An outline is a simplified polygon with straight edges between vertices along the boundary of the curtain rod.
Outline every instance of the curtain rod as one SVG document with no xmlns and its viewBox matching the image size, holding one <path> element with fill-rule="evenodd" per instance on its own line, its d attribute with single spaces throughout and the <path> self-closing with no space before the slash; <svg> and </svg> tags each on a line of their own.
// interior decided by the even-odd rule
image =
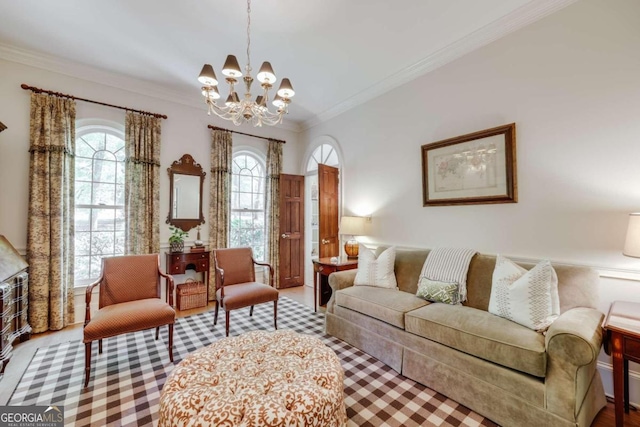
<svg viewBox="0 0 640 427">
<path fill-rule="evenodd" d="M 220 130 L 243 135 L 261 139 L 270 140 L 271 140 L 285 144 L 287 142 L 286 141 L 273 138 L 265 137 L 246 133 L 238 131 L 223 128 L 211 125 L 208 125 L 208 128 L 214 130 Z"/>
<path fill-rule="evenodd" d="M 159 118 L 167 119 L 166 115 L 144 111 L 120 106 L 101 102 L 78 97 L 71 95 L 47 90 L 30 86 L 25 84 L 21 84 L 21 88 L 25 90 L 30 90 L 35 93 L 44 93 L 60 97 L 73 99 L 76 100 L 115 108 L 134 112 Z"/>
</svg>

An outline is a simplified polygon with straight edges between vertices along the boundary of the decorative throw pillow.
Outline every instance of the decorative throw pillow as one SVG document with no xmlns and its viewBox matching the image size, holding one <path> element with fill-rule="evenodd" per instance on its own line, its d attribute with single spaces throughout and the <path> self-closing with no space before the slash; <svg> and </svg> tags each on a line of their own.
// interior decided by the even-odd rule
<svg viewBox="0 0 640 427">
<path fill-rule="evenodd" d="M 460 302 L 459 287 L 458 283 L 450 283 L 431 280 L 426 277 L 421 277 L 419 281 L 416 296 L 434 302 L 439 302 L 457 306 Z"/>
<path fill-rule="evenodd" d="M 492 286 L 488 311 L 493 314 L 508 319 L 539 332 L 544 332 L 560 314 L 560 309 L 558 293 L 558 281 L 556 273 L 548 260 L 542 261 L 530 270 L 526 270 L 505 257 L 498 255 L 493 275 Z"/>
<path fill-rule="evenodd" d="M 396 252 L 395 247 L 390 247 L 385 250 L 376 258 L 375 253 L 360 243 L 359 248 L 358 268 L 354 282 L 354 285 L 362 285 L 380 287 L 393 289 L 397 289 L 397 284 L 394 272 L 394 267 Z"/>
</svg>

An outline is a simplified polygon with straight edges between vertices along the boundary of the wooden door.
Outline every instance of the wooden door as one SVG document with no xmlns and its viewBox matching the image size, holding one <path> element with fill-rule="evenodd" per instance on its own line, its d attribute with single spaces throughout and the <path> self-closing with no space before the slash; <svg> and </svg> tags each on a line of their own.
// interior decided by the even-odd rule
<svg viewBox="0 0 640 427">
<path fill-rule="evenodd" d="M 338 204 L 339 170 L 334 167 L 318 164 L 318 171 L 319 209 L 319 258 L 338 256 L 340 255 L 338 229 Z"/>
<path fill-rule="evenodd" d="M 280 174 L 280 225 L 279 284 L 278 288 L 285 288 L 304 285 L 304 176 Z"/>
</svg>

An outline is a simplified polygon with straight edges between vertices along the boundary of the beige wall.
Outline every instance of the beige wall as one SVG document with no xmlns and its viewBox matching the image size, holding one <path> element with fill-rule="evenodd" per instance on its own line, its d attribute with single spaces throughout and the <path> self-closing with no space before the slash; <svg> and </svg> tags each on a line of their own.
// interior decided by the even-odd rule
<svg viewBox="0 0 640 427">
<path fill-rule="evenodd" d="M 548 258 L 556 262 L 595 266 L 602 272 L 600 310 L 607 312 L 611 300 L 622 299 L 640 301 L 640 260 L 621 255 L 629 213 L 640 209 L 640 2 L 634 0 L 583 0 L 333 119 L 303 132 L 303 142 L 308 145 L 324 134 L 335 137 L 343 151 L 343 201 L 345 212 L 374 217 L 369 241 L 415 247 L 459 246 L 526 259 Z M 421 145 L 428 143 L 513 122 L 517 125 L 518 204 L 441 207 L 422 207 Z M 610 389 L 609 358 L 601 355 L 601 368 Z M 632 386 L 633 400 L 640 403 L 640 388 L 636 381 Z"/>
</svg>

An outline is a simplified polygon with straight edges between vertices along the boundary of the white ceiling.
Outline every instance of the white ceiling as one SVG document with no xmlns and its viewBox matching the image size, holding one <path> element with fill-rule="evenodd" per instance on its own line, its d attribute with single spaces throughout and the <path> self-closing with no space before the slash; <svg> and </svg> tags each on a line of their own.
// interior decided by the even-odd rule
<svg viewBox="0 0 640 427">
<path fill-rule="evenodd" d="M 374 97 L 571 3 L 576 0 L 255 0 L 252 4 L 252 31 L 251 52 L 254 77 L 262 61 L 270 60 L 278 78 L 289 77 L 296 91 L 287 121 L 308 127 Z M 86 0 L 0 0 L 0 48 L 0 57 L 11 51 L 36 53 L 51 60 L 74 64 L 78 70 L 81 64 L 119 75 L 145 80 L 149 83 L 139 90 L 162 97 L 179 94 L 182 103 L 202 103 L 197 76 L 204 62 L 211 63 L 219 76 L 226 54 L 235 54 L 243 68 L 246 62 L 246 2 L 239 0 L 112 0 L 108 1 Z M 221 86 L 221 93 L 226 96 L 227 88 Z"/>
</svg>

